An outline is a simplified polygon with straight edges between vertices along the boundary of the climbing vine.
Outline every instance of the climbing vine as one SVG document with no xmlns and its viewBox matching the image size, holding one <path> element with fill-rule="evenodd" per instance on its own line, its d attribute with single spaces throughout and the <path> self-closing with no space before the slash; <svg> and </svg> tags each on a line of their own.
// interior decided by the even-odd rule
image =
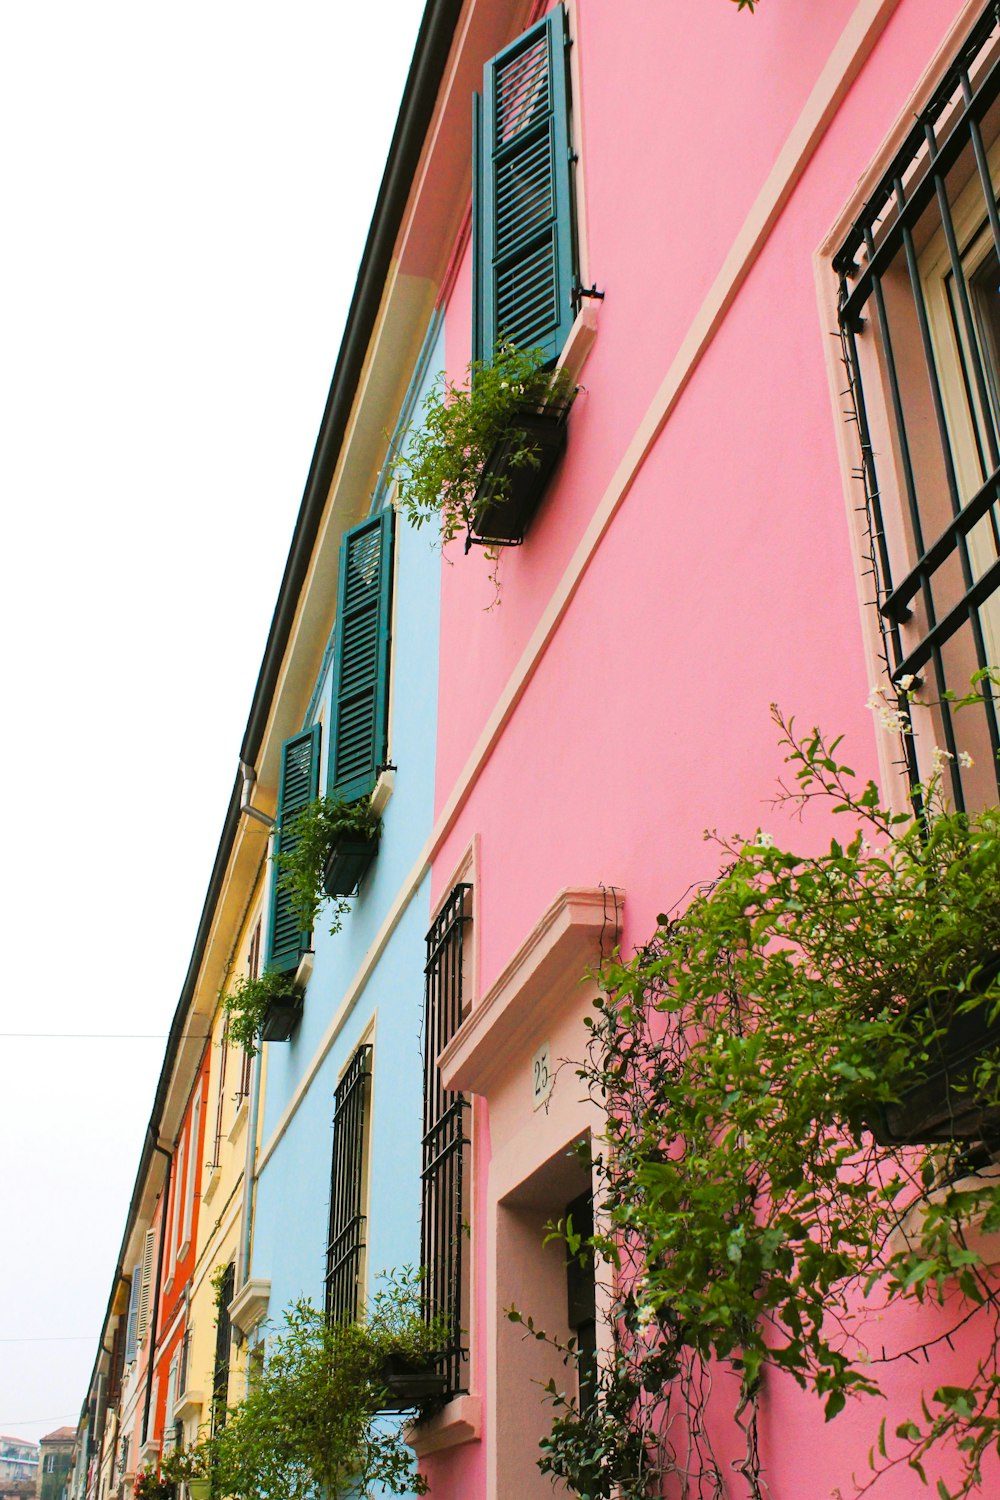
<svg viewBox="0 0 1000 1500">
<path fill-rule="evenodd" d="M 581 1500 L 643 1500 L 660 1493 L 696 1500 L 730 1497 L 733 1471 L 747 1497 L 772 1496 L 758 1442 L 757 1408 L 770 1383 L 786 1375 L 821 1398 L 829 1421 L 853 1398 L 877 1397 L 891 1362 L 926 1355 L 930 1380 L 919 1411 L 890 1431 L 872 1417 L 870 1471 L 856 1481 L 862 1493 L 900 1464 L 929 1479 L 948 1450 L 952 1489 L 937 1479 L 938 1495 L 964 1497 L 981 1490 L 984 1456 L 1000 1447 L 1000 1287 L 969 1237 L 1000 1230 L 1000 1183 L 989 1152 L 1000 1128 L 1000 810 L 965 816 L 944 806 L 939 775 L 920 791 L 919 814 L 896 814 L 839 759 L 840 743 L 800 732 L 774 708 L 790 774 L 777 799 L 802 809 L 823 801 L 844 821 L 846 833 L 815 854 L 783 848 L 764 831 L 750 839 L 718 837 L 721 874 L 660 919 L 652 941 L 629 960 L 618 955 L 603 966 L 580 1077 L 607 1114 L 606 1138 L 594 1166 L 597 1233 L 582 1247 L 570 1223 L 556 1227 L 573 1255 L 592 1247 L 606 1271 L 612 1347 L 599 1361 L 597 1397 L 583 1406 L 571 1389 L 547 1388 L 555 1416 L 539 1460 L 542 1471 L 567 1482 Z M 939 1312 L 924 1344 L 885 1348 L 881 1312 L 901 1303 L 934 1305 Z M 961 1327 L 965 1369 L 960 1383 L 934 1383 L 934 1352 Z M 723 1464 L 712 1441 L 726 1400 L 741 1456 Z M 570 1366 L 579 1357 L 571 1342 L 561 1348 Z"/>
</svg>

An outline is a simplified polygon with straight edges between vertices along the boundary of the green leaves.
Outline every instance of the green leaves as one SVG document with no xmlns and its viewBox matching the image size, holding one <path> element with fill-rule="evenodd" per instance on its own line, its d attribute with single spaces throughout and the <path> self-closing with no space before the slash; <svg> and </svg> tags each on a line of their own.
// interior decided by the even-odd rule
<svg viewBox="0 0 1000 1500">
<path fill-rule="evenodd" d="M 511 467 L 539 466 L 538 452 L 528 443 L 526 432 L 518 427 L 518 416 L 526 410 L 571 401 L 574 391 L 563 373 L 542 370 L 546 358 L 540 350 L 526 351 L 501 344 L 491 361 L 471 362 L 464 385 L 452 385 L 444 378 L 429 391 L 418 422 L 396 462 L 397 505 L 409 523 L 418 528 L 431 519 L 440 519 L 442 545 L 471 527 L 475 497 L 483 466 L 501 436 L 516 444 L 510 460 Z M 497 492 L 492 499 L 502 503 L 504 494 Z"/>
<path fill-rule="evenodd" d="M 427 1482 L 414 1471 L 412 1453 L 403 1441 L 400 1426 L 377 1417 L 386 1395 L 380 1372 L 390 1354 L 417 1362 L 431 1358 L 446 1333 L 439 1324 L 423 1320 L 419 1275 L 405 1271 L 389 1276 L 371 1301 L 365 1322 L 332 1324 L 306 1300 L 293 1303 L 284 1314 L 284 1331 L 268 1344 L 266 1363 L 246 1399 L 229 1411 L 225 1425 L 201 1446 L 217 1492 L 234 1500 L 310 1500 L 319 1492 L 328 1500 L 340 1500 L 382 1486 L 380 1493 L 423 1494 Z"/>
<path fill-rule="evenodd" d="M 597 1251 L 615 1267 L 613 1349 L 592 1410 L 553 1394 L 556 1415 L 540 1466 L 585 1494 L 603 1495 L 601 1475 L 612 1475 L 624 1500 L 642 1500 L 667 1473 L 683 1473 L 693 1450 L 707 1475 L 718 1474 L 700 1404 L 709 1366 L 731 1361 L 739 1375 L 736 1420 L 748 1443 L 742 1473 L 757 1474 L 753 1408 L 759 1374 L 771 1364 L 823 1399 L 826 1420 L 836 1419 L 852 1395 L 880 1395 L 878 1366 L 865 1346 L 866 1302 L 931 1302 L 961 1324 L 996 1301 L 968 1231 L 1000 1228 L 1000 1180 L 964 1163 L 961 1142 L 900 1154 L 872 1140 L 870 1123 L 908 1091 L 932 1086 L 955 1026 L 1000 1014 L 1000 810 L 902 817 L 883 805 L 873 781 L 857 789 L 854 771 L 816 728 L 804 735 L 774 709 L 792 777 L 777 799 L 795 809 L 820 800 L 845 826 L 825 847 L 782 848 L 770 833 L 714 840 L 722 853 L 721 873 L 676 911 L 662 915 L 654 939 L 630 961 L 606 964 L 580 1075 L 606 1111 L 606 1146 L 596 1161 Z M 873 1467 L 905 1463 L 922 1477 L 931 1450 L 950 1442 L 960 1457 L 959 1496 L 972 1493 L 983 1451 L 1000 1440 L 996 1335 L 985 1328 L 987 1355 L 968 1372 L 968 1384 L 939 1387 L 921 1423 L 903 1422 L 890 1452 L 881 1426 Z M 991 1045 L 963 1072 L 947 1070 L 950 1105 L 1000 1114 L 1000 1055 Z M 611 1413 L 616 1412 L 645 1459 L 631 1470 Z M 561 1236 L 575 1254 L 577 1238 L 565 1224 Z"/>
<path fill-rule="evenodd" d="M 287 829 L 289 850 L 278 855 L 278 887 L 288 893 L 291 906 L 302 931 L 311 931 L 327 898 L 323 883 L 326 861 L 334 844 L 342 837 L 353 837 L 367 841 L 379 833 L 380 821 L 367 796 L 349 804 L 336 797 L 323 796 L 312 801 L 291 821 Z M 349 908 L 344 898 L 333 898 L 330 909 L 332 935 L 340 930 L 342 918 Z"/>
</svg>

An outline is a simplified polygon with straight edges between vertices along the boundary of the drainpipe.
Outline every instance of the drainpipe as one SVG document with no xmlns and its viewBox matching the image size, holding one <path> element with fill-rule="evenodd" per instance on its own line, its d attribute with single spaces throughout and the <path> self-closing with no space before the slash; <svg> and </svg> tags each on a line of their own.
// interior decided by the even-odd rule
<svg viewBox="0 0 1000 1500">
<path fill-rule="evenodd" d="M 256 780 L 256 773 L 254 767 L 241 759 L 239 765 L 243 780 L 240 803 L 240 813 L 245 814 L 266 826 L 270 831 L 275 825 L 275 820 L 266 814 L 258 810 L 251 805 L 251 799 Z"/>
<path fill-rule="evenodd" d="M 148 1331 L 149 1345 L 142 1428 L 142 1446 L 147 1442 L 159 1311 L 163 1270 L 169 1227 L 169 1213 L 170 1185 L 173 1153 L 160 1146 L 154 1139 L 151 1148 L 166 1159 L 166 1168 L 161 1215 L 161 1233 L 157 1264 L 155 1289 Z"/>
<path fill-rule="evenodd" d="M 244 1199 L 235 1283 L 235 1291 L 240 1291 L 249 1278 L 256 1162 L 256 1151 L 259 1114 L 261 1078 L 261 1044 L 258 1040 L 257 1050 L 252 1060 L 244 1174 Z M 267 954 L 269 944 L 270 903 L 267 899 L 273 877 L 275 830 L 274 820 L 267 819 L 270 829 L 268 836 L 264 886 L 265 897 L 262 918 L 260 953 Z M 252 787 L 253 770 L 241 762 L 244 773 L 244 801 L 249 797 L 248 787 Z M 261 819 L 266 817 L 247 806 L 247 811 Z M 242 1342 L 243 1335 L 241 1330 L 238 1339 Z"/>
</svg>

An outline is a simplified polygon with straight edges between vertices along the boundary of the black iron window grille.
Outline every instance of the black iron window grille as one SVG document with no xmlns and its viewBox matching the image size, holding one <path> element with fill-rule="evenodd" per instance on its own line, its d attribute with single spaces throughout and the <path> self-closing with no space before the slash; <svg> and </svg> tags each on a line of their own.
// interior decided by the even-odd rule
<svg viewBox="0 0 1000 1500">
<path fill-rule="evenodd" d="M 213 1434 L 225 1425 L 227 1415 L 232 1331 L 229 1308 L 234 1296 L 235 1266 L 229 1262 L 220 1280 L 217 1298 L 216 1344 L 213 1377 L 212 1415 L 211 1426 Z"/>
<path fill-rule="evenodd" d="M 998 689 L 988 677 L 978 683 L 975 702 L 958 712 L 948 695 L 966 696 L 974 675 L 1000 666 L 1000 222 L 995 184 L 1000 172 L 1000 2 L 993 0 L 904 141 L 833 262 L 840 281 L 840 330 L 852 409 L 858 427 L 871 562 L 886 665 L 898 699 L 886 709 L 886 721 L 902 728 L 908 772 L 914 784 L 946 766 L 946 786 L 957 810 L 996 801 L 1000 789 Z"/>
<path fill-rule="evenodd" d="M 457 884 L 428 933 L 425 974 L 424 1063 L 422 1170 L 421 1261 L 425 1277 L 425 1306 L 429 1317 L 443 1317 L 449 1330 L 448 1342 L 440 1357 L 439 1370 L 445 1375 L 449 1396 L 467 1390 L 467 1349 L 464 1331 L 468 1325 L 466 1232 L 464 1197 L 470 1144 L 466 1132 L 467 1098 L 443 1087 L 437 1057 L 455 1034 L 462 1021 L 464 938 L 470 917 L 471 885 Z"/>
<path fill-rule="evenodd" d="M 327 1317 L 333 1323 L 353 1321 L 360 1316 L 366 1239 L 365 1190 L 371 1090 L 371 1045 L 362 1045 L 355 1053 L 336 1090 L 334 1115 L 328 1246 L 326 1258 L 325 1301 Z"/>
</svg>

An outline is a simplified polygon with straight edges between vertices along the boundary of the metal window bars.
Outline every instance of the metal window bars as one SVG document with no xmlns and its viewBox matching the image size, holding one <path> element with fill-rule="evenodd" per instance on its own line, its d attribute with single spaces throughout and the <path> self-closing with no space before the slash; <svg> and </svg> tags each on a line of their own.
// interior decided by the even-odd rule
<svg viewBox="0 0 1000 1500">
<path fill-rule="evenodd" d="M 325 1306 L 330 1323 L 350 1322 L 359 1317 L 361 1312 L 363 1258 L 366 1244 L 365 1185 L 367 1138 L 369 1127 L 372 1047 L 366 1044 L 357 1049 L 335 1092 L 328 1245 L 326 1257 Z"/>
<path fill-rule="evenodd" d="M 978 684 L 977 701 L 958 722 L 951 696 L 966 696 L 973 673 L 1000 666 L 1000 401 L 1000 218 L 986 144 L 1000 139 L 1000 0 L 993 0 L 904 141 L 833 262 L 839 278 L 840 334 L 862 454 L 858 476 L 863 482 L 879 614 L 888 669 L 903 711 L 909 708 L 903 690 L 912 677 L 927 708 L 914 710 L 915 739 L 904 735 L 907 769 L 914 785 L 933 770 L 928 747 L 935 738 L 947 754 L 948 789 L 957 810 L 996 800 L 1000 788 L 997 688 L 988 679 Z M 882 502 L 895 489 L 898 508 Z"/>
<path fill-rule="evenodd" d="M 459 1028 L 462 1018 L 464 935 L 470 916 L 471 885 L 460 883 L 453 889 L 426 937 L 422 1172 L 421 1256 L 427 1317 L 443 1317 L 449 1330 L 447 1345 L 441 1352 L 438 1368 L 445 1376 L 449 1396 L 466 1391 L 468 1352 L 463 1331 L 468 1320 L 466 1293 L 464 1195 L 470 1142 L 466 1134 L 467 1098 L 443 1087 L 437 1058 Z"/>
<path fill-rule="evenodd" d="M 235 1267 L 231 1261 L 226 1267 L 219 1285 L 217 1304 L 216 1346 L 213 1373 L 213 1387 L 211 1421 L 211 1430 L 213 1434 L 225 1425 L 227 1415 L 232 1333 L 229 1306 L 234 1297 Z"/>
</svg>

